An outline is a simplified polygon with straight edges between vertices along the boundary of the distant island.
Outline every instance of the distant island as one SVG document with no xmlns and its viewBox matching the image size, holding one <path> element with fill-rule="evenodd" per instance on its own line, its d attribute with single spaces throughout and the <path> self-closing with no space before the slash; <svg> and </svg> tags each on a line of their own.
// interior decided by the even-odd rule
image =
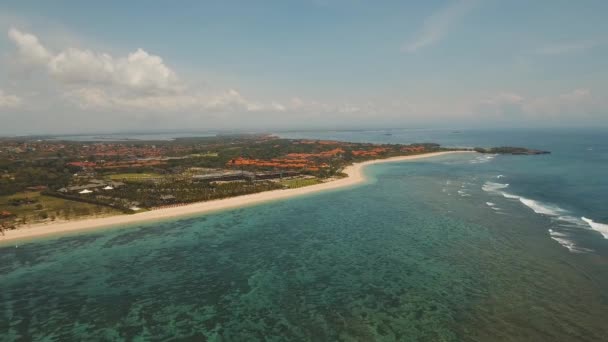
<svg viewBox="0 0 608 342">
<path fill-rule="evenodd" d="M 550 154 L 550 152 L 541 150 L 531 149 L 520 147 L 503 147 L 485 148 L 481 148 L 477 147 L 479 148 L 474 148 L 474 152 L 475 151 L 479 153 L 500 154 L 523 155 L 533 155 Z"/>
<path fill-rule="evenodd" d="M 318 190 L 356 183 L 362 176 L 340 183 L 341 179 L 358 174 L 358 167 L 370 162 L 403 160 L 457 152 L 470 152 L 510 154 L 538 154 L 547 152 L 514 147 L 482 148 L 446 148 L 434 143 L 398 144 L 377 144 L 305 139 L 284 139 L 269 135 L 220 135 L 212 137 L 180 138 L 168 141 L 123 141 L 119 142 L 97 141 L 63 141 L 52 139 L 10 138 L 0 139 L 0 233 L 21 227 L 137 213 L 141 217 L 141 213 L 187 205 L 192 203 L 211 202 L 278 190 L 292 190 L 292 195 L 302 192 L 293 190 L 308 187 Z"/>
</svg>

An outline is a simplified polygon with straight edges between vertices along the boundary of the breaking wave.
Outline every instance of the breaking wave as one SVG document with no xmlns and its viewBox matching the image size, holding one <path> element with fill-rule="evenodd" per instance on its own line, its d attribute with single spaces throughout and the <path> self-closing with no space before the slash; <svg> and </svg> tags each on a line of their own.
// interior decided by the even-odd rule
<svg viewBox="0 0 608 342">
<path fill-rule="evenodd" d="M 523 197 L 519 196 L 519 201 L 531 209 L 536 213 L 545 215 L 550 216 L 555 216 L 559 217 L 567 211 L 559 207 L 552 205 L 540 202 L 540 201 L 533 200 Z"/>
<path fill-rule="evenodd" d="M 485 154 L 483 155 L 477 156 L 477 157 L 473 159 L 468 163 L 473 164 L 480 164 L 489 162 L 497 156 L 496 154 L 490 154 L 492 155 Z"/>
<path fill-rule="evenodd" d="M 597 231 L 602 234 L 604 238 L 608 239 L 608 224 L 599 223 L 585 217 L 580 218 L 585 222 L 593 229 Z"/>
<path fill-rule="evenodd" d="M 559 232 L 557 232 L 552 229 L 548 229 L 551 239 L 552 239 L 557 242 L 562 246 L 568 249 L 570 252 L 577 253 L 591 252 L 592 250 L 580 247 L 576 245 L 573 241 L 569 239 L 567 234 Z"/>
<path fill-rule="evenodd" d="M 497 207 L 495 203 L 491 202 L 486 202 L 486 206 L 487 205 L 492 209 L 496 211 L 499 211 L 500 209 L 501 208 Z"/>
<path fill-rule="evenodd" d="M 482 190 L 486 191 L 487 192 L 498 192 L 498 190 L 506 188 L 510 185 L 508 184 L 504 184 L 491 182 L 487 182 L 482 186 Z"/>
<path fill-rule="evenodd" d="M 514 195 L 504 192 L 502 192 L 503 197 L 510 199 L 518 199 L 521 197 L 519 196 Z"/>
<path fill-rule="evenodd" d="M 535 200 L 503 191 L 510 185 L 492 182 L 487 182 L 481 187 L 484 191 L 502 196 L 507 199 L 516 200 L 536 213 L 548 217 L 553 221 L 558 222 L 560 227 L 567 228 L 579 228 L 592 229 L 602 234 L 604 238 L 608 239 L 608 224 L 600 223 L 596 222 L 591 219 L 584 217 L 580 218 L 573 216 L 571 212 L 556 205 Z M 572 252 L 587 252 L 591 250 L 577 246 L 566 234 L 549 229 L 550 237 Z M 496 210 L 495 202 L 486 202 L 487 205 Z"/>
<path fill-rule="evenodd" d="M 468 194 L 465 190 L 458 190 L 457 193 L 462 197 L 469 197 L 472 195 Z"/>
</svg>

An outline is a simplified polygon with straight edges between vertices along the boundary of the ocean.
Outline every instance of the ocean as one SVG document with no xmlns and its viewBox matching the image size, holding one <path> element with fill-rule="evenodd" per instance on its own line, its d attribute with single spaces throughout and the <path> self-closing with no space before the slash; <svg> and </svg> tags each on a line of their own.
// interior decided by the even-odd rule
<svg viewBox="0 0 608 342">
<path fill-rule="evenodd" d="M 437 142 L 447 146 L 521 146 L 552 151 L 551 155 L 519 156 L 461 154 L 414 161 L 373 165 L 365 169 L 369 181 L 357 186 L 203 216 L 40 239 L 26 243 L 0 247 L 0 340 L 87 340 L 346 341 L 600 341 L 608 337 L 608 210 L 608 132 L 591 130 L 478 130 L 380 130 L 376 131 L 294 132 L 278 133 L 286 137 L 388 143 Z"/>
</svg>

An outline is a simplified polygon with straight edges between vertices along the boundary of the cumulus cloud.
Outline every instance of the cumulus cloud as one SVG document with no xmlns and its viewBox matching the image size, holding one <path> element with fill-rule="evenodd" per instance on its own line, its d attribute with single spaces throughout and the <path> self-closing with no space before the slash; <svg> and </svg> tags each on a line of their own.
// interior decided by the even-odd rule
<svg viewBox="0 0 608 342">
<path fill-rule="evenodd" d="M 19 107 L 22 103 L 22 99 L 19 97 L 15 95 L 3 93 L 5 92 L 1 88 L 0 90 L 0 109 L 5 108 L 14 108 Z"/>
<path fill-rule="evenodd" d="M 267 105 L 250 101 L 244 98 L 238 91 L 231 89 L 227 91 L 212 93 L 185 93 L 155 94 L 144 96 L 118 96 L 113 93 L 100 88 L 92 87 L 84 87 L 70 90 L 64 93 L 64 97 L 78 106 L 84 109 L 120 109 L 137 110 L 160 111 L 182 111 L 191 110 L 220 112 L 225 111 L 248 111 L 252 112 L 266 110 L 281 110 L 284 108 L 280 104 L 274 103 Z"/>
<path fill-rule="evenodd" d="M 54 53 L 42 44 L 35 35 L 22 32 L 12 27 L 7 34 L 17 47 L 23 62 L 43 67 L 52 76 L 59 81 L 69 84 L 87 83 L 123 87 L 134 90 L 147 91 L 172 90 L 178 86 L 178 79 L 175 72 L 165 65 L 162 59 L 141 49 L 136 50 L 125 57 L 114 57 L 106 53 L 97 53 L 86 49 L 70 48 Z"/>
<path fill-rule="evenodd" d="M 166 65 L 162 58 L 139 49 L 122 57 L 115 57 L 107 53 L 72 47 L 55 52 L 41 43 L 35 35 L 11 28 L 8 35 L 17 48 L 21 61 L 31 66 L 42 68 L 53 82 L 59 85 L 58 92 L 67 103 L 83 110 L 113 111 L 155 112 L 242 113 L 275 113 L 290 112 L 307 113 L 316 112 L 355 113 L 364 110 L 359 106 L 348 104 L 329 105 L 318 101 L 295 98 L 290 101 L 260 101 L 249 99 L 234 89 L 220 90 L 192 88 L 177 76 L 177 73 Z"/>
<path fill-rule="evenodd" d="M 221 91 L 203 91 L 189 87 L 178 77 L 176 72 L 166 65 L 161 57 L 151 54 L 140 48 L 124 57 L 115 57 L 107 53 L 71 47 L 55 52 L 43 45 L 35 35 L 11 28 L 7 35 L 17 48 L 21 61 L 28 65 L 42 68 L 51 79 L 59 83 L 63 88 L 59 91 L 68 102 L 84 109 L 144 110 L 149 111 L 183 111 L 187 110 L 214 111 L 286 111 L 288 106 L 275 101 L 264 103 L 249 100 L 233 89 Z"/>
<path fill-rule="evenodd" d="M 459 21 L 477 5 L 478 1 L 476 0 L 457 0 L 449 5 L 439 10 L 427 18 L 424 22 L 423 26 L 413 38 L 412 40 L 402 47 L 402 51 L 412 53 L 429 46 L 433 45 L 442 40 L 452 26 Z"/>
<path fill-rule="evenodd" d="M 22 32 L 14 28 L 10 28 L 8 32 L 8 36 L 16 45 L 25 63 L 43 64 L 47 63 L 51 57 L 51 53 L 40 43 L 37 37 L 31 34 Z"/>
</svg>

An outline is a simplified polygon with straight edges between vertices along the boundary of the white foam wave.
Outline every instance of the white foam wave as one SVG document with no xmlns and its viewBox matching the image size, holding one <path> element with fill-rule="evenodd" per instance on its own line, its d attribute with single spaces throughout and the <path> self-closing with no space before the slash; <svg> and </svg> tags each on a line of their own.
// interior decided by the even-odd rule
<svg viewBox="0 0 608 342">
<path fill-rule="evenodd" d="M 596 222 L 591 219 L 584 217 L 580 218 L 573 216 L 566 210 L 556 205 L 539 201 L 516 195 L 501 190 L 510 185 L 491 182 L 487 182 L 481 187 L 484 191 L 501 195 L 506 198 L 518 201 L 538 214 L 548 216 L 551 220 L 560 222 L 559 226 L 564 228 L 573 227 L 586 228 L 588 226 L 602 234 L 604 238 L 608 239 L 608 224 L 600 223 Z M 576 246 L 574 242 L 568 239 L 568 235 L 550 229 L 549 232 L 552 238 L 563 246 L 567 248 L 572 252 L 587 252 L 591 250 Z M 493 202 L 486 202 L 486 204 L 496 211 L 498 209 Z"/>
<path fill-rule="evenodd" d="M 566 222 L 576 226 L 580 226 L 584 223 L 579 218 L 572 216 L 564 215 L 566 216 L 560 216 L 557 218 L 558 220 Z"/>
<path fill-rule="evenodd" d="M 547 204 L 542 202 L 519 196 L 519 201 L 531 209 L 536 213 L 545 215 L 550 216 L 562 216 L 560 215 L 566 211 L 556 206 Z"/>
<path fill-rule="evenodd" d="M 498 192 L 498 190 L 503 189 L 509 187 L 509 184 L 504 184 L 492 182 L 487 182 L 482 186 L 482 190 L 486 191 L 487 192 Z"/>
<path fill-rule="evenodd" d="M 585 217 L 580 218 L 585 222 L 593 229 L 597 231 L 602 234 L 604 238 L 608 239 L 608 224 L 599 223 Z"/>
<path fill-rule="evenodd" d="M 463 190 L 458 190 L 457 192 L 460 196 L 465 197 L 467 197 L 472 196 L 465 191 Z"/>
<path fill-rule="evenodd" d="M 498 155 L 494 154 L 492 155 L 482 155 L 475 158 L 470 161 L 469 163 L 474 164 L 478 164 L 485 163 L 489 162 L 497 156 Z"/>
<path fill-rule="evenodd" d="M 496 191 L 506 198 L 520 201 L 523 204 L 534 211 L 535 213 L 540 214 L 551 217 L 552 219 L 563 222 L 578 226 L 582 226 L 582 221 L 574 216 L 567 215 L 568 211 L 564 210 L 558 206 L 527 198 L 520 196 L 514 195 L 506 192 Z"/>
<path fill-rule="evenodd" d="M 552 239 L 557 242 L 561 245 L 569 250 L 570 252 L 577 253 L 591 252 L 592 250 L 580 247 L 576 245 L 573 241 L 569 239 L 567 234 L 555 231 L 552 229 L 548 229 L 551 239 Z"/>
<path fill-rule="evenodd" d="M 575 244 L 571 241 L 567 239 L 560 237 L 555 236 L 551 236 L 551 240 L 552 239 L 556 241 L 561 245 L 565 247 L 571 252 L 576 252 L 579 250 L 578 249 Z"/>
<path fill-rule="evenodd" d="M 518 199 L 516 200 L 520 199 L 520 196 L 514 195 L 504 192 L 502 192 L 503 197 L 510 199 Z"/>
<path fill-rule="evenodd" d="M 496 211 L 500 211 L 502 209 L 498 207 L 497 207 L 495 203 L 491 202 L 486 202 L 486 206 L 487 204 L 492 210 Z"/>
<path fill-rule="evenodd" d="M 504 178 L 505 176 L 501 174 L 496 176 L 497 179 Z"/>
</svg>

